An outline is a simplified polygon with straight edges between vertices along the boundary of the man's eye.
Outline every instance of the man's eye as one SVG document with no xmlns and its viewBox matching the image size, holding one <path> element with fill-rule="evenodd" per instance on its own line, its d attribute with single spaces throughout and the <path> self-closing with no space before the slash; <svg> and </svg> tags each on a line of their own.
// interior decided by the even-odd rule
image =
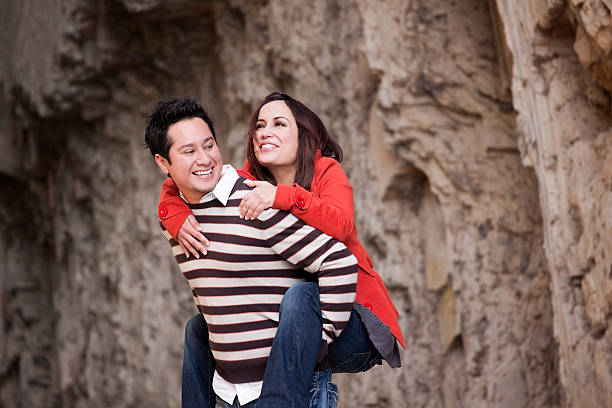
<svg viewBox="0 0 612 408">
<path fill-rule="evenodd" d="M 194 152 L 194 150 L 187 150 L 183 153 L 188 154 L 190 154 Z"/>
<path fill-rule="evenodd" d="M 213 144 L 211 144 L 205 147 L 208 149 L 212 149 L 214 145 Z"/>
</svg>

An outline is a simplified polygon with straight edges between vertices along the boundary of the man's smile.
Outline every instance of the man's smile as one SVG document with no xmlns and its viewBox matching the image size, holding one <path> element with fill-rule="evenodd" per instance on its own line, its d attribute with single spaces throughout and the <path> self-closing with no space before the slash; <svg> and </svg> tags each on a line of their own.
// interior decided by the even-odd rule
<svg viewBox="0 0 612 408">
<path fill-rule="evenodd" d="M 205 170 L 197 170 L 191 173 L 197 176 L 207 176 L 212 174 L 213 170 L 212 167 L 211 169 Z"/>
</svg>

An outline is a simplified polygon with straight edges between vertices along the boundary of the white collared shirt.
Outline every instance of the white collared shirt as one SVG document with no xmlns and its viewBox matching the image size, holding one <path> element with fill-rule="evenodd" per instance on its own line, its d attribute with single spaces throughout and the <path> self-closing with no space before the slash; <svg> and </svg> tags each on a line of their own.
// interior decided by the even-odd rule
<svg viewBox="0 0 612 408">
<path fill-rule="evenodd" d="M 223 378 L 215 371 L 213 379 L 213 389 L 216 395 L 231 405 L 237 395 L 240 405 L 244 405 L 259 398 L 261 392 L 263 381 L 259 381 L 246 383 L 233 384 Z"/>
<path fill-rule="evenodd" d="M 233 167 L 233 165 L 222 165 L 222 175 L 213 190 L 203 196 L 199 202 L 199 203 L 203 203 L 217 199 L 225 206 L 233 189 L 235 184 L 239 177 L 237 171 Z"/>
<path fill-rule="evenodd" d="M 260 395 L 262 387 L 263 381 L 234 384 L 226 380 L 215 371 L 213 379 L 213 387 L 215 394 L 231 405 L 237 395 L 240 405 L 244 405 L 257 399 Z M 204 203 L 217 199 L 224 205 L 226 205 L 236 182 L 239 177 L 235 169 L 230 165 L 224 165 L 222 168 L 222 176 L 216 185 L 212 190 L 201 198 L 200 203 Z"/>
</svg>

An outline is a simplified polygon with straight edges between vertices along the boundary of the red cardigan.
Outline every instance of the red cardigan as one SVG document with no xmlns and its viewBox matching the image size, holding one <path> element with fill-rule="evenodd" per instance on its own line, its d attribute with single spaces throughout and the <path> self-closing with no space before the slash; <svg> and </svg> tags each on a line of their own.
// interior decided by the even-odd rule
<svg viewBox="0 0 612 408">
<path fill-rule="evenodd" d="M 356 301 L 374 313 L 389 329 L 402 346 L 406 347 L 397 319 L 398 314 L 380 277 L 375 270 L 367 253 L 358 240 L 354 219 L 354 212 L 352 188 L 340 164 L 332 158 L 324 157 L 318 152 L 315 161 L 315 172 L 311 185 L 311 192 L 298 185 L 278 184 L 273 208 L 289 211 L 309 225 L 343 242 L 358 260 L 359 268 L 356 295 Z M 178 187 L 169 177 L 162 185 L 159 207 L 159 217 L 168 232 L 175 238 L 186 217 L 191 214 L 191 210 L 178 194 Z M 251 179 L 256 179 L 252 174 L 247 160 L 243 169 L 238 170 L 239 175 Z"/>
</svg>

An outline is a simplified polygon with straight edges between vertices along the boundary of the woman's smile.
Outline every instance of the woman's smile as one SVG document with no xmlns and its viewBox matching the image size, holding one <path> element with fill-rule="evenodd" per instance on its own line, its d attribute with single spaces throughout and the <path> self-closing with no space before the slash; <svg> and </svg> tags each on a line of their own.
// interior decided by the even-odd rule
<svg viewBox="0 0 612 408">
<path fill-rule="evenodd" d="M 267 142 L 269 143 L 265 143 L 261 144 L 259 151 L 260 150 L 273 149 L 278 147 L 278 146 L 274 144 Z"/>
</svg>

